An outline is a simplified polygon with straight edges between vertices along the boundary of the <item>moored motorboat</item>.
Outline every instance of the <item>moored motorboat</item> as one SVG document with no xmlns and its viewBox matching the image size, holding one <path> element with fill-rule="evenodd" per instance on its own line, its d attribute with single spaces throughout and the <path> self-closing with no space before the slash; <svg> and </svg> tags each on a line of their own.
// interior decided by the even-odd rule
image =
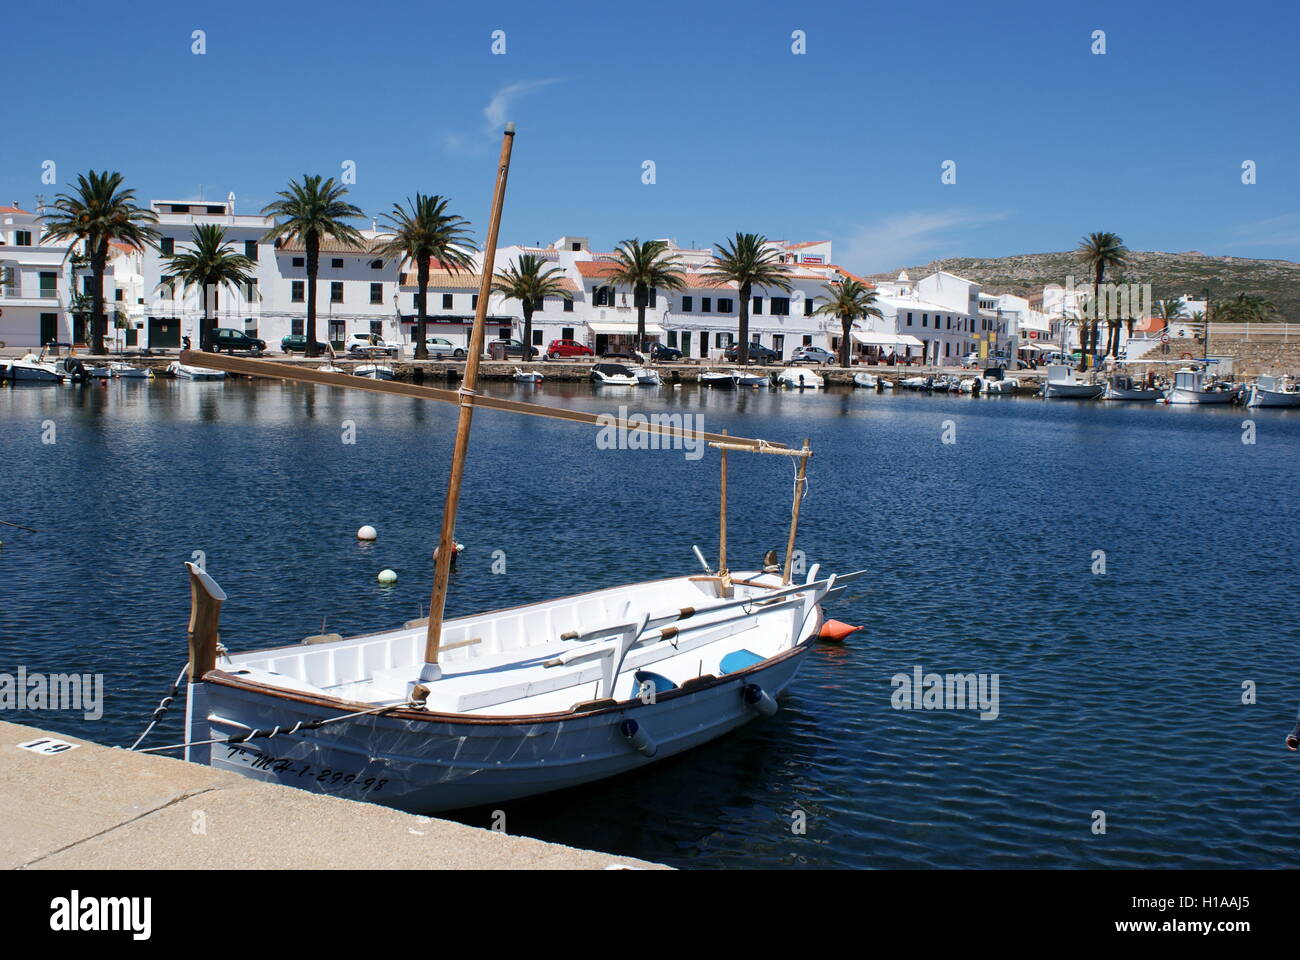
<svg viewBox="0 0 1300 960">
<path fill-rule="evenodd" d="M 5 369 L 5 378 L 18 383 L 60 383 L 67 379 L 65 372 L 54 362 L 47 360 L 46 350 L 42 349 L 39 354 L 28 353 L 22 357 L 9 361 Z"/>
<path fill-rule="evenodd" d="M 638 365 L 630 368 L 639 385 L 648 386 L 660 386 L 663 382 L 661 376 L 658 371 L 647 367 Z"/>
<path fill-rule="evenodd" d="M 778 374 L 777 381 L 778 385 L 791 389 L 824 389 L 824 379 L 813 371 L 792 367 L 783 370 Z"/>
<path fill-rule="evenodd" d="M 543 375 L 539 372 L 523 370 L 517 366 L 514 371 L 513 378 L 515 382 L 526 383 L 539 383 L 543 381 Z"/>
<path fill-rule="evenodd" d="M 736 387 L 763 388 L 770 386 L 770 380 L 767 374 L 757 372 L 735 369 L 731 371 Z"/>
<path fill-rule="evenodd" d="M 114 362 L 109 364 L 109 370 L 112 377 L 116 379 L 153 379 L 153 374 L 151 369 L 143 367 L 136 367 L 124 362 Z"/>
<path fill-rule="evenodd" d="M 854 386 L 873 390 L 878 388 L 881 382 L 881 378 L 874 374 L 868 373 L 855 373 L 852 378 Z"/>
<path fill-rule="evenodd" d="M 1248 390 L 1247 407 L 1300 407 L 1300 388 L 1291 378 L 1282 378 L 1269 375 L 1260 375 Z"/>
<path fill-rule="evenodd" d="M 612 386 L 636 386 L 638 382 L 637 377 L 630 368 L 623 364 L 606 362 L 595 364 L 591 370 L 591 379 L 598 384 Z"/>
<path fill-rule="evenodd" d="M 195 381 L 222 380 L 226 379 L 226 373 L 221 370 L 216 370 L 188 363 L 184 363 L 178 360 L 168 365 L 167 372 L 172 376 L 178 379 Z"/>
<path fill-rule="evenodd" d="M 1207 380 L 1202 370 L 1191 368 L 1182 368 L 1175 373 L 1173 385 L 1165 392 L 1165 402 L 1171 404 L 1230 404 L 1237 400 L 1240 390 L 1238 385 Z"/>
<path fill-rule="evenodd" d="M 717 371 L 709 370 L 701 372 L 699 379 L 700 385 L 720 389 L 733 389 L 736 385 L 736 374 L 732 371 Z"/>
<path fill-rule="evenodd" d="M 1049 365 L 1047 377 L 1042 388 L 1042 397 L 1050 399 L 1095 399 L 1101 396 L 1105 389 L 1104 384 L 1080 380 L 1068 365 Z"/>
</svg>

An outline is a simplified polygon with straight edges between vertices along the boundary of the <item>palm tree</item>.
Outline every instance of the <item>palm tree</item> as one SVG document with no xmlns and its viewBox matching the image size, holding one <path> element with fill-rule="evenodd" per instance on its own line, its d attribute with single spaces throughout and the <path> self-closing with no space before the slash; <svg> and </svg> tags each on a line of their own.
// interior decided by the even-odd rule
<svg viewBox="0 0 1300 960">
<path fill-rule="evenodd" d="M 516 299 L 522 302 L 524 318 L 522 341 L 525 351 L 531 351 L 532 329 L 532 317 L 537 303 L 548 296 L 565 296 L 567 292 L 564 280 L 564 271 L 557 267 L 547 267 L 542 259 L 532 254 L 522 254 L 515 263 L 498 272 L 493 278 L 491 291 L 509 299 Z M 520 359 L 526 359 L 530 354 L 523 353 Z"/>
<path fill-rule="evenodd" d="M 842 334 L 840 345 L 840 363 L 845 368 L 850 367 L 850 340 L 853 320 L 870 316 L 883 318 L 882 312 L 875 305 L 878 291 L 855 279 L 848 278 L 840 282 L 832 282 L 824 285 L 826 302 L 815 309 L 814 314 L 834 315 L 840 319 Z"/>
<path fill-rule="evenodd" d="M 1094 232 L 1082 238 L 1076 251 L 1079 258 L 1094 274 L 1096 289 L 1095 303 L 1105 302 L 1100 290 L 1107 268 L 1118 269 L 1125 264 L 1128 251 L 1120 237 L 1112 232 Z M 1118 349 L 1118 318 L 1107 317 L 1112 343 L 1108 343 L 1108 352 L 1115 353 Z M 1098 329 L 1098 320 L 1094 318 L 1091 322 L 1092 352 L 1095 358 Z M 1088 363 L 1089 349 L 1086 341 L 1083 346 L 1082 367 L 1086 370 Z"/>
<path fill-rule="evenodd" d="M 793 287 L 787 278 L 789 271 L 781 261 L 779 252 L 770 246 L 766 236 L 738 232 L 731 241 L 717 245 L 718 255 L 704 272 L 705 277 L 716 283 L 731 282 L 737 283 L 739 304 L 737 362 L 742 365 L 748 362 L 749 328 L 749 311 L 753 287 L 776 288 L 788 293 Z"/>
<path fill-rule="evenodd" d="M 661 240 L 641 241 L 634 239 L 621 241 L 615 252 L 617 259 L 606 279 L 610 285 L 632 287 L 634 294 L 634 304 L 637 310 L 637 350 L 644 350 L 646 342 L 645 317 L 651 288 L 675 291 L 684 289 L 685 281 L 677 257 L 666 253 L 668 244 Z"/>
<path fill-rule="evenodd" d="M 264 235 L 263 240 L 273 241 L 285 239 L 303 242 L 306 254 L 305 263 L 307 278 L 306 303 L 306 357 L 318 356 L 316 334 L 316 283 L 318 271 L 320 242 L 324 237 L 361 247 L 365 246 L 365 240 L 356 229 L 343 221 L 364 216 L 360 209 L 342 199 L 348 190 L 332 178 L 323 180 L 321 176 L 304 174 L 301 183 L 291 179 L 287 189 L 278 193 L 279 199 L 263 208 L 262 215 L 276 217 L 278 222 Z"/>
<path fill-rule="evenodd" d="M 1273 303 L 1260 296 L 1242 293 L 1229 300 L 1217 301 L 1211 305 L 1210 318 L 1213 322 L 1268 322 L 1275 318 L 1278 310 Z"/>
<path fill-rule="evenodd" d="M 392 230 L 393 236 L 381 244 L 375 251 L 381 257 L 398 259 L 399 263 L 413 262 L 416 267 L 418 285 L 415 359 L 428 359 L 426 338 L 427 294 L 432 259 L 437 258 L 444 268 L 456 274 L 462 269 L 472 269 L 474 243 L 467 230 L 471 223 L 461 217 L 447 212 L 448 200 L 438 195 L 424 195 L 417 192 L 406 208 L 396 203 L 391 213 L 385 215 L 385 227 Z"/>
<path fill-rule="evenodd" d="M 212 332 L 215 328 L 219 289 L 223 287 L 237 287 L 252 280 L 253 261 L 245 255 L 236 252 L 226 240 L 224 228 L 216 224 L 204 224 L 194 226 L 191 242 L 194 249 L 163 256 L 168 271 L 160 277 L 160 284 L 172 288 L 179 283 L 183 291 L 197 286 L 202 296 L 202 316 L 200 322 L 200 349 L 205 350 L 212 349 Z"/>
<path fill-rule="evenodd" d="M 146 245 L 154 245 L 161 234 L 152 226 L 158 222 L 154 212 L 135 205 L 134 190 L 122 189 L 123 176 L 116 172 L 90 170 L 87 174 L 78 175 L 75 192 L 58 194 L 52 205 L 57 212 L 53 215 L 39 217 L 44 224 L 46 240 L 70 240 L 69 256 L 78 241 L 82 242 L 92 270 L 91 306 L 91 324 L 92 352 L 99 356 L 105 352 L 104 337 L 106 325 L 104 310 L 103 282 L 110 242 L 119 242 L 141 252 Z"/>
</svg>

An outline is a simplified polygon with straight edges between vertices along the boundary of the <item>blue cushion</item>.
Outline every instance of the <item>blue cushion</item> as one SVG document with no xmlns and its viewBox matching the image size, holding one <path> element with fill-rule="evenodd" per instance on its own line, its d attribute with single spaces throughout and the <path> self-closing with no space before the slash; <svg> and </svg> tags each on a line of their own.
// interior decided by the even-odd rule
<svg viewBox="0 0 1300 960">
<path fill-rule="evenodd" d="M 720 672 L 724 675 L 742 670 L 761 662 L 766 659 L 744 648 L 725 655 L 720 661 Z"/>
<path fill-rule="evenodd" d="M 677 684 L 666 677 L 650 671 L 639 670 L 634 673 L 634 696 L 638 695 L 644 683 L 651 683 L 653 690 L 657 693 L 667 692 L 677 688 Z"/>
</svg>

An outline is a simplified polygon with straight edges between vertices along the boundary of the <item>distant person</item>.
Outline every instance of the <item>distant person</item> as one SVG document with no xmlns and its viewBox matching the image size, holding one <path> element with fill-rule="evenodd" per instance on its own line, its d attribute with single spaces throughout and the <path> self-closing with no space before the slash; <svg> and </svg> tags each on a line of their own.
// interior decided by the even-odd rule
<svg viewBox="0 0 1300 960">
<path fill-rule="evenodd" d="M 183 336 L 183 349 L 187 351 L 191 349 L 191 338 L 188 336 Z"/>
</svg>

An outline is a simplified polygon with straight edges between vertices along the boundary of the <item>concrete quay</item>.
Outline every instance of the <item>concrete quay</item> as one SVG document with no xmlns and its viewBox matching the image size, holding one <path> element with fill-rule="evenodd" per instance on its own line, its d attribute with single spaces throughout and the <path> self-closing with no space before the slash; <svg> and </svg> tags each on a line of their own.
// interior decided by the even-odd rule
<svg viewBox="0 0 1300 960">
<path fill-rule="evenodd" d="M 662 865 L 520 837 L 245 778 L 237 774 L 162 756 L 136 753 L 22 725 L 0 721 L 0 867 L 11 869 L 527 869 L 663 869 Z M 45 755 L 17 746 L 46 736 L 77 745 L 74 749 Z"/>
</svg>

